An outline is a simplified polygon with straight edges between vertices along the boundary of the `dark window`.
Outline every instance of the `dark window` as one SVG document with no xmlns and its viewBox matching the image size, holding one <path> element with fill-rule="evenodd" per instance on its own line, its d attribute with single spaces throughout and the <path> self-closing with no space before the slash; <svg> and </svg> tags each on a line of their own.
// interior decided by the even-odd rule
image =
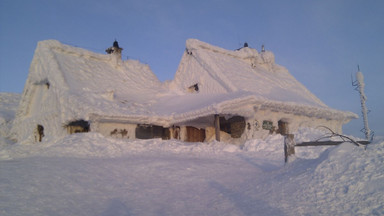
<svg viewBox="0 0 384 216">
<path fill-rule="evenodd" d="M 43 137 L 45 136 L 44 133 L 44 127 L 41 125 L 37 125 L 37 129 L 36 127 L 37 133 L 37 137 L 35 137 L 36 141 L 37 141 L 41 142 Z"/>
<path fill-rule="evenodd" d="M 75 120 L 68 123 L 64 125 L 64 128 L 66 128 L 68 133 L 70 134 L 77 133 L 82 133 L 89 132 L 90 130 L 90 126 L 89 122 L 82 119 L 78 119 L 80 120 Z"/>
<path fill-rule="evenodd" d="M 136 138 L 141 139 L 150 139 L 155 138 L 170 139 L 170 133 L 169 128 L 165 128 L 161 126 L 151 125 L 139 125 L 136 127 L 135 134 Z"/>
<path fill-rule="evenodd" d="M 262 126 L 263 129 L 268 130 L 272 130 L 273 128 L 273 122 L 272 121 L 268 121 L 264 120 Z"/>
<path fill-rule="evenodd" d="M 188 91 L 192 93 L 193 92 L 199 92 L 199 87 L 198 83 L 197 83 L 193 85 L 189 87 L 188 86 Z"/>
<path fill-rule="evenodd" d="M 225 132 L 231 135 L 232 138 L 240 138 L 244 131 L 246 126 L 245 118 L 241 116 L 235 116 L 231 118 L 230 117 L 227 121 L 224 117 L 220 117 L 220 130 Z"/>
<path fill-rule="evenodd" d="M 284 121 L 280 120 L 278 122 L 278 133 L 283 134 L 281 135 L 285 135 L 289 134 L 289 130 L 288 123 Z"/>
</svg>

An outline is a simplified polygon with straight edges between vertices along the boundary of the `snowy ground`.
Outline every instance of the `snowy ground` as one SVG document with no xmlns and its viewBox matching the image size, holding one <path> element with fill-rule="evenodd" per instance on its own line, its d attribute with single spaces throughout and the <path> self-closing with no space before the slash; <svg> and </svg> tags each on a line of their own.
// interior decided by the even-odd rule
<svg viewBox="0 0 384 216">
<path fill-rule="evenodd" d="M 275 135 L 265 142 L 254 140 L 241 147 L 223 143 L 186 143 L 175 141 L 148 140 L 132 142 L 105 138 L 95 133 L 72 135 L 54 143 L 46 143 L 25 145 L 17 144 L 2 144 L 0 151 L 0 215 L 7 215 L 384 215 L 384 142 L 377 142 L 371 145 L 365 150 L 347 143 L 326 150 L 319 154 L 318 150 L 307 150 L 299 149 L 296 158 L 284 166 L 282 149 L 277 151 L 283 138 Z M 300 154 L 308 159 L 299 158 Z"/>
<path fill-rule="evenodd" d="M 324 148 L 304 147 L 296 148 L 296 155 L 288 164 L 284 164 L 283 149 L 283 138 L 279 135 L 270 136 L 266 141 L 252 140 L 241 146 L 218 142 L 207 143 L 187 143 L 174 140 L 164 141 L 158 139 L 132 141 L 106 138 L 97 133 L 74 134 L 55 141 L 30 144 L 13 143 L 6 139 L 6 133 L 14 115 L 14 108 L 3 105 L 15 103 L 13 95 L 0 95 L 1 138 L 0 143 L 0 216 L 27 215 L 175 215 L 373 215 L 384 215 L 384 138 L 379 138 L 366 149 L 346 143 L 336 147 Z M 303 129 L 294 135 L 298 140 L 306 141 L 320 137 L 320 131 Z"/>
</svg>

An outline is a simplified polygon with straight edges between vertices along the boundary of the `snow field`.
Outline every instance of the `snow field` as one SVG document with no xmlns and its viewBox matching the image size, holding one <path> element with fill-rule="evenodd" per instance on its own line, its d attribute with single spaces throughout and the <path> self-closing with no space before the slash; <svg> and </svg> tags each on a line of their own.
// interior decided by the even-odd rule
<svg viewBox="0 0 384 216">
<path fill-rule="evenodd" d="M 96 133 L 71 135 L 52 143 L 44 142 L 36 144 L 1 144 L 0 159 L 0 215 L 380 215 L 384 214 L 383 194 L 384 190 L 384 141 L 377 141 L 366 149 L 347 143 L 326 149 L 300 149 L 295 158 L 285 165 L 280 135 L 270 137 L 264 141 L 253 140 L 241 146 L 217 142 L 209 143 L 186 143 L 178 141 L 146 140 L 131 141 L 106 138 Z M 304 131 L 310 132 L 312 130 L 301 130 L 301 137 L 305 136 Z M 315 136 L 313 132 L 305 137 Z"/>
</svg>

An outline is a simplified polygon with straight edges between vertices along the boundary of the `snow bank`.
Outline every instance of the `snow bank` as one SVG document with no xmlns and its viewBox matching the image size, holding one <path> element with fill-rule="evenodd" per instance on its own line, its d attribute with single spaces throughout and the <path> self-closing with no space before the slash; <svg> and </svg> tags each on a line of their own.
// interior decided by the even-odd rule
<svg viewBox="0 0 384 216">
<path fill-rule="evenodd" d="M 223 143 L 216 142 L 208 143 L 187 143 L 176 140 L 165 141 L 160 139 L 140 140 L 126 140 L 111 138 L 107 138 L 98 133 L 84 133 L 82 134 L 74 134 L 53 142 L 45 142 L 28 145 L 24 144 L 4 145 L 0 152 L 0 159 L 5 159 L 29 157 L 34 156 L 57 157 L 70 157 L 87 158 L 91 157 L 100 158 L 111 158 L 120 157 L 133 154 L 158 152 L 179 153 L 187 153 L 198 154 L 202 152 L 212 154 L 219 154 L 225 152 L 236 152 L 240 151 L 239 146 Z"/>
<path fill-rule="evenodd" d="M 15 117 L 18 106 L 21 98 L 21 94 L 11 93 L 0 93 L 0 137 L 7 137 L 12 126 L 13 121 Z"/>
<path fill-rule="evenodd" d="M 384 205 L 382 198 L 384 194 L 384 138 L 379 137 L 366 149 L 347 143 L 326 149 L 305 147 L 296 148 L 295 160 L 290 160 L 289 164 L 284 164 L 283 139 L 282 135 L 272 135 L 264 140 L 249 140 L 243 146 L 220 142 L 202 143 L 189 143 L 172 140 L 165 141 L 160 139 L 142 140 L 127 140 L 108 138 L 94 132 L 68 135 L 56 140 L 45 141 L 38 143 L 10 143 L 4 136 L 2 130 L 0 142 L 0 213 L 5 216 L 20 215 L 245 215 L 384 215 Z M 11 121 L 19 96 L 1 94 L 0 117 Z M 296 142 L 313 140 L 323 137 L 326 133 L 320 130 L 301 127 L 295 135 Z"/>
<path fill-rule="evenodd" d="M 0 145 L 0 168 L 1 176 L 0 187 L 4 189 L 0 197 L 0 207 L 2 215 L 99 215 L 268 215 L 384 215 L 384 204 L 382 200 L 384 192 L 384 142 L 376 142 L 365 149 L 347 143 L 322 151 L 319 156 L 312 159 L 297 158 L 284 166 L 281 145 L 282 138 L 279 134 L 264 141 L 255 140 L 247 142 L 243 147 L 222 143 L 184 143 L 177 141 L 148 140 L 128 141 L 109 139 L 95 133 L 72 135 L 52 143 L 39 143 L 35 145 Z M 308 139 L 303 132 L 301 139 Z"/>
<path fill-rule="evenodd" d="M 91 132 L 89 133 L 79 133 L 63 137 L 58 140 L 45 141 L 31 144 L 25 143 L 18 143 L 10 145 L 5 144 L 0 147 L 0 159 L 8 159 L 30 157 L 35 156 L 54 157 L 103 158 L 113 158 L 136 154 L 148 153 L 149 154 L 158 152 L 179 154 L 183 153 L 194 154 L 211 154 L 213 155 L 231 153 L 247 154 L 250 153 L 256 156 L 273 161 L 278 161 L 283 162 L 284 158 L 284 137 L 278 134 L 269 136 L 264 140 L 256 139 L 248 140 L 244 145 L 236 145 L 228 143 L 215 141 L 208 143 L 194 143 L 184 142 L 177 140 L 163 140 L 159 139 L 139 140 L 133 140 L 110 138 L 104 136 L 98 133 Z M 298 153 L 295 157 L 310 158 L 316 158 L 327 147 L 309 147 L 307 148 L 296 148 Z M 297 135 L 296 143 L 315 137 L 319 138 L 326 133 L 313 129 L 301 129 L 301 133 Z M 317 133 L 317 136 L 312 133 Z"/>
<path fill-rule="evenodd" d="M 308 201 L 318 202 L 320 201 L 334 204 L 327 209 L 321 209 L 317 206 L 318 213 L 327 212 L 333 212 L 338 215 L 348 213 L 356 215 L 382 215 L 384 212 L 384 203 L 382 199 L 384 188 L 384 170 L 382 166 L 384 162 L 384 142 L 378 143 L 376 142 L 368 146 L 367 150 L 354 146 L 349 143 L 345 143 L 331 150 L 320 160 L 316 161 L 316 165 L 314 168 L 312 178 L 316 183 L 316 187 L 309 187 L 308 193 L 318 194 L 316 198 L 312 197 Z M 342 204 L 343 208 L 338 207 Z M 301 161 L 302 164 L 307 161 Z"/>
</svg>

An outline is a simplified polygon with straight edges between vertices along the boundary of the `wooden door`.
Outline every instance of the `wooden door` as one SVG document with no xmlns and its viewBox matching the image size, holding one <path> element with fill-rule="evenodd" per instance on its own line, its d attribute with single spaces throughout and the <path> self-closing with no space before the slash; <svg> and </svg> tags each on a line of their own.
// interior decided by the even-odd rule
<svg viewBox="0 0 384 216">
<path fill-rule="evenodd" d="M 278 132 L 283 135 L 285 135 L 289 134 L 289 126 L 288 122 L 285 122 L 281 120 L 279 120 L 278 123 Z"/>
<path fill-rule="evenodd" d="M 194 127 L 188 126 L 187 127 L 187 137 L 186 141 L 189 142 L 204 142 L 206 134 L 205 133 L 205 129 L 199 129 Z"/>
</svg>

